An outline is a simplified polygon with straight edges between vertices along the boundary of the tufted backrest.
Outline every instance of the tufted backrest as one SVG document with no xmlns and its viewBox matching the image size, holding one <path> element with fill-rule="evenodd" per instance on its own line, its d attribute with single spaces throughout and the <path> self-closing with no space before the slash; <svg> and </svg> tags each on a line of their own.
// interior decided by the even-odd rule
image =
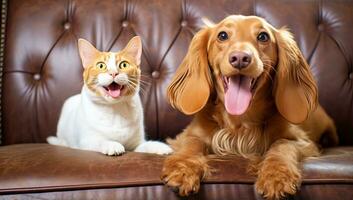
<svg viewBox="0 0 353 200">
<path fill-rule="evenodd" d="M 287 26 L 292 30 L 300 47 L 311 66 L 319 87 L 321 103 L 337 124 L 342 144 L 353 144 L 353 42 L 351 38 L 353 27 L 353 1 L 341 0 L 310 1 L 306 0 L 192 0 L 64 0 L 12 0 L 7 2 L 2 0 L 2 31 L 6 27 L 4 55 L 0 55 L 4 59 L 1 89 L 1 122 L 2 140 L 3 144 L 38 142 L 44 142 L 47 136 L 55 134 L 57 122 L 62 104 L 67 97 L 80 92 L 82 85 L 82 69 L 78 54 L 77 45 L 78 38 L 86 38 L 102 51 L 118 51 L 135 35 L 141 36 L 143 43 L 142 69 L 144 82 L 142 86 L 141 95 L 144 107 L 146 130 L 150 138 L 161 139 L 174 136 L 182 130 L 191 119 L 172 109 L 166 100 L 166 88 L 179 64 L 185 55 L 192 37 L 202 26 L 201 17 L 207 17 L 216 22 L 231 14 L 256 15 L 263 17 L 276 27 Z M 6 17 L 6 26 L 3 25 Z"/>
</svg>

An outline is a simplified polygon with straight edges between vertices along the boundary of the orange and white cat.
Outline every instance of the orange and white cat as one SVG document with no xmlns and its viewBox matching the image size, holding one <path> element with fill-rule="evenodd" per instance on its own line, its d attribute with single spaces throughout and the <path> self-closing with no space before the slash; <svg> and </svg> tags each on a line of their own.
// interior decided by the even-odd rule
<svg viewBox="0 0 353 200">
<path fill-rule="evenodd" d="M 96 151 L 109 155 L 119 155 L 125 152 L 125 150 L 140 152 L 163 154 L 168 154 L 173 151 L 169 146 L 161 142 L 153 141 L 146 141 L 143 122 L 143 110 L 139 95 L 139 85 L 141 72 L 139 66 L 141 61 L 142 45 L 140 37 L 136 36 L 131 39 L 125 48 L 121 51 L 116 53 L 110 52 L 100 52 L 92 45 L 87 41 L 79 38 L 78 47 L 84 70 L 83 76 L 84 84 L 81 93 L 67 99 L 63 106 L 57 128 L 57 137 L 52 136 L 47 138 L 48 143 L 55 145 L 67 146 L 73 148 Z"/>
</svg>

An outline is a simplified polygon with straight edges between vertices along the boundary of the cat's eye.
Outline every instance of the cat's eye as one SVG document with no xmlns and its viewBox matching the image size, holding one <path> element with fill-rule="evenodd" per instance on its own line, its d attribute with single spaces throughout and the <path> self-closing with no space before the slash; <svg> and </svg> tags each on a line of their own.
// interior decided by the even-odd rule
<svg viewBox="0 0 353 200">
<path fill-rule="evenodd" d="M 121 63 L 120 61 L 119 68 L 121 69 L 129 67 L 131 65 L 126 61 L 122 61 Z"/>
<path fill-rule="evenodd" d="M 107 67 L 105 63 L 103 62 L 98 62 L 96 65 L 97 68 L 101 70 L 103 70 L 107 69 Z"/>
</svg>

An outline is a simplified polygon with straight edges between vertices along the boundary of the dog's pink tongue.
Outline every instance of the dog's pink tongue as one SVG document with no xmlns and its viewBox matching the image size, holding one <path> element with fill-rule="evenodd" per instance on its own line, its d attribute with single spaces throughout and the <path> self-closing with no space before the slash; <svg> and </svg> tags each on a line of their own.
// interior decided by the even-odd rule
<svg viewBox="0 0 353 200">
<path fill-rule="evenodd" d="M 117 84 L 110 84 L 108 87 L 108 93 L 111 97 L 116 98 L 120 96 L 121 88 L 121 86 Z"/>
<path fill-rule="evenodd" d="M 252 97 L 251 88 L 251 79 L 247 77 L 239 75 L 235 75 L 235 76 L 230 77 L 228 84 L 228 88 L 226 92 L 225 93 L 225 106 L 228 113 L 232 115 L 240 115 L 244 113 L 247 109 L 250 103 Z"/>
</svg>

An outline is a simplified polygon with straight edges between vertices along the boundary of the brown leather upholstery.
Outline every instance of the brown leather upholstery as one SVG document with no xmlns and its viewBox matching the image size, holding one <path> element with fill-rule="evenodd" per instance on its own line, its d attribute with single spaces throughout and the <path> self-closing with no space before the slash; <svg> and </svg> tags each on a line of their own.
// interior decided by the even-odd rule
<svg viewBox="0 0 353 200">
<path fill-rule="evenodd" d="M 64 191 L 48 193 L 39 193 L 25 194 L 9 195 L 3 198 L 8 199 L 19 199 L 23 200 L 44 199 L 54 200 L 61 199 L 90 200 L 103 199 L 111 199 L 134 200 L 138 199 L 145 200 L 143 199 L 174 200 L 180 199 L 171 190 L 158 184 L 157 186 L 150 186 L 132 187 L 118 188 L 102 189 L 86 190 Z M 246 200 L 258 200 L 262 198 L 258 195 L 254 193 L 253 186 L 249 184 L 206 184 L 201 186 L 201 189 L 199 193 L 186 199 L 197 200 L 229 200 L 233 199 Z M 302 186 L 300 193 L 295 199 L 303 199 L 323 200 L 327 199 L 332 200 L 351 200 L 353 196 L 351 194 L 352 187 L 345 184 L 338 185 L 306 185 Z"/>
<path fill-rule="evenodd" d="M 187 118 L 171 108 L 165 98 L 166 87 L 185 54 L 189 43 L 194 33 L 202 26 L 201 17 L 205 16 L 217 22 L 229 14 L 260 15 L 277 27 L 287 26 L 292 30 L 305 56 L 309 60 L 320 90 L 320 101 L 334 119 L 341 137 L 341 144 L 353 144 L 353 79 L 352 61 L 353 57 L 353 43 L 351 37 L 353 18 L 353 1 L 275 1 L 271 0 L 255 1 L 234 0 L 230 1 L 195 0 L 191 1 L 177 0 L 164 1 L 160 0 L 121 1 L 103 0 L 50 1 L 34 0 L 11 0 L 8 4 L 6 51 L 3 81 L 2 115 L 3 135 L 3 144 L 10 144 L 36 142 L 45 142 L 46 136 L 55 134 L 57 122 L 62 104 L 67 97 L 79 92 L 82 85 L 82 69 L 77 50 L 77 38 L 84 38 L 90 41 L 100 49 L 116 51 L 125 45 L 132 36 L 141 35 L 143 42 L 143 60 L 141 65 L 147 84 L 141 92 L 144 106 L 147 131 L 151 138 L 163 138 L 176 135 L 188 122 Z"/>
<path fill-rule="evenodd" d="M 134 187 L 162 185 L 159 176 L 165 156 L 130 152 L 122 156 L 114 157 L 108 157 L 99 153 L 94 152 L 77 150 L 45 144 L 28 144 L 26 145 L 11 145 L 6 148 L 0 148 L 0 194 L 5 193 L 28 192 L 48 192 L 61 190 L 109 188 L 116 187 Z M 353 184 L 353 168 L 349 164 L 353 164 L 353 147 L 339 147 L 325 150 L 320 158 L 311 158 L 305 161 L 303 166 L 304 172 L 304 176 L 303 185 L 312 185 L 341 184 L 346 185 Z M 217 157 L 209 164 L 215 171 L 204 181 L 204 185 L 223 184 L 241 184 L 250 185 L 254 183 L 255 178 L 246 173 L 247 160 L 239 157 L 230 156 L 221 158 Z M 163 190 L 164 194 L 169 192 Z M 7 155 L 11 151 L 11 156 Z"/>
<path fill-rule="evenodd" d="M 287 26 L 292 30 L 300 47 L 311 66 L 319 87 L 320 102 L 335 121 L 339 132 L 341 146 L 353 145 L 353 41 L 351 37 L 353 30 L 353 0 L 260 0 L 123 0 L 69 0 L 65 1 L 49 0 L 2 0 L 1 30 L 7 32 L 0 35 L 0 61 L 3 67 L 1 87 L 1 126 L 2 142 L 4 146 L 0 147 L 0 193 L 27 193 L 12 198 L 73 198 L 77 199 L 127 197 L 121 199 L 135 199 L 148 197 L 150 199 L 176 199 L 173 193 L 160 185 L 159 174 L 163 156 L 129 153 L 121 157 L 108 157 L 95 153 L 50 146 L 46 144 L 33 144 L 11 145 L 22 143 L 36 143 L 45 142 L 46 136 L 55 134 L 57 122 L 62 104 L 68 96 L 78 93 L 82 85 L 82 69 L 77 50 L 77 38 L 84 38 L 92 42 L 99 50 L 116 51 L 123 47 L 132 36 L 137 35 L 142 36 L 143 46 L 143 57 L 141 66 L 146 84 L 142 86 L 141 95 L 145 111 L 145 123 L 148 136 L 153 139 L 162 139 L 175 136 L 191 119 L 172 109 L 166 101 L 166 88 L 172 76 L 185 54 L 193 34 L 202 27 L 202 16 L 217 22 L 230 14 L 257 15 L 265 18 L 276 27 Z M 305 179 L 298 198 L 323 199 L 353 199 L 353 147 L 328 149 L 321 158 L 308 160 L 304 166 Z M 247 161 L 240 158 L 231 158 L 226 161 L 212 163 L 219 170 L 206 180 L 197 198 L 220 199 L 224 198 L 257 199 L 252 186 L 254 178 L 246 174 L 245 169 Z M 28 194 L 37 191 L 59 191 L 63 192 Z M 1 50 L 5 43 L 4 56 Z"/>
</svg>

